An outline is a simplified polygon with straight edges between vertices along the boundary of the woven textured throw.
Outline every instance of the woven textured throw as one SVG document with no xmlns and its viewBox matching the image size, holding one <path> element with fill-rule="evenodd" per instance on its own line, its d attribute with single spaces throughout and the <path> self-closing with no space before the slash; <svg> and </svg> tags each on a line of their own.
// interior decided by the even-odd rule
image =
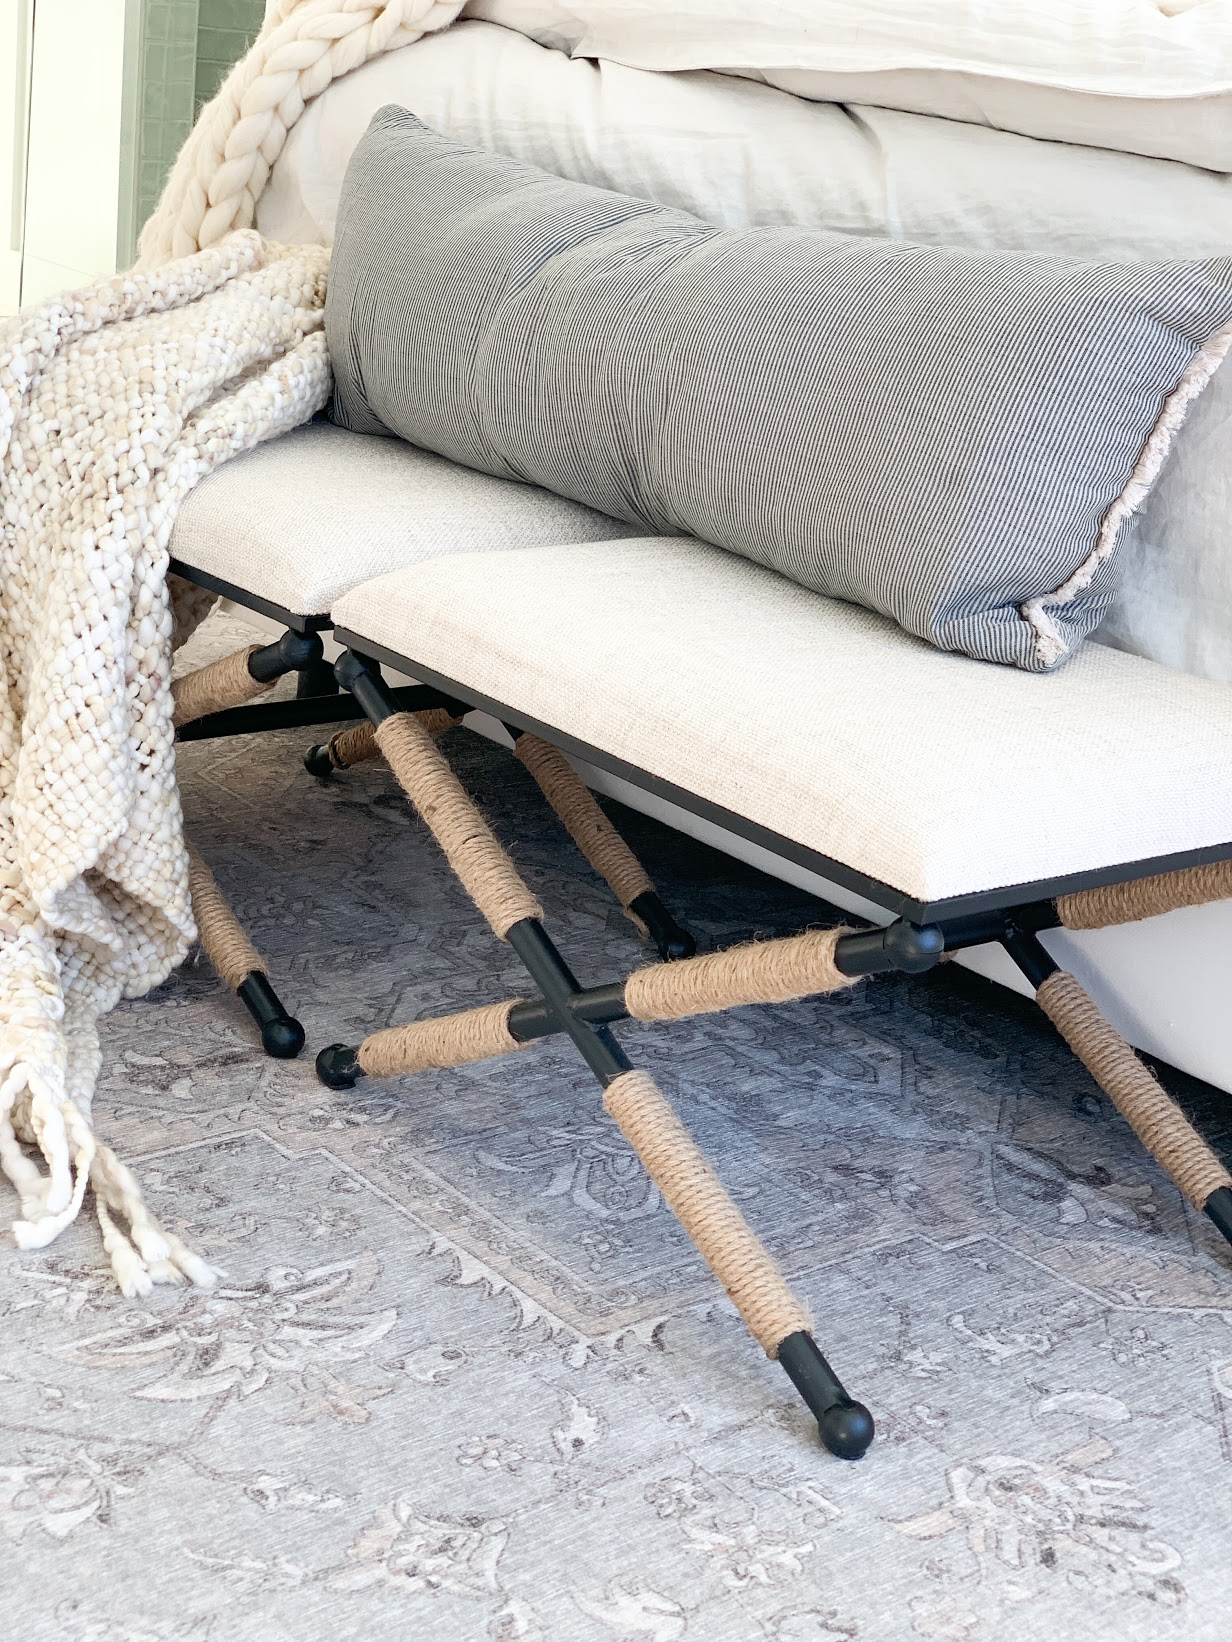
<svg viewBox="0 0 1232 1642">
<path fill-rule="evenodd" d="M 143 994 L 184 958 L 194 934 L 175 774 L 170 679 L 173 638 L 183 638 L 211 601 L 184 587 L 173 611 L 167 583 L 168 542 L 179 506 L 196 482 L 224 460 L 309 419 L 327 402 L 331 382 L 322 326 L 327 254 L 322 246 L 270 247 L 251 228 L 256 204 L 287 133 L 307 104 L 337 76 L 452 20 L 461 6 L 422 0 L 273 0 L 261 33 L 191 133 L 142 238 L 138 270 L 61 297 L 0 324 L 0 639 L 5 675 L 0 700 L 0 1165 L 20 1197 L 14 1236 L 23 1248 L 43 1247 L 76 1216 L 91 1185 L 104 1244 L 122 1289 L 140 1295 L 158 1281 L 213 1281 L 209 1267 L 149 1216 L 131 1172 L 95 1135 L 90 1107 L 100 1061 L 97 1020 L 122 997 Z"/>
</svg>

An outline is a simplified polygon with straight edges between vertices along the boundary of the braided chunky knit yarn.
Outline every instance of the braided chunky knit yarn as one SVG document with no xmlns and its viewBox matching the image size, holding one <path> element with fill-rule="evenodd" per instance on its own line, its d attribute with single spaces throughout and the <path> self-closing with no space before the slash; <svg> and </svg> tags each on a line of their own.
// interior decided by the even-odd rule
<svg viewBox="0 0 1232 1642">
<path fill-rule="evenodd" d="M 305 107 L 336 78 L 385 53 L 450 24 L 462 9 L 462 0 L 272 0 L 260 35 L 202 114 L 176 162 L 159 205 L 142 234 L 140 262 L 145 266 L 211 246 L 235 229 L 250 227 L 272 165 Z"/>
</svg>

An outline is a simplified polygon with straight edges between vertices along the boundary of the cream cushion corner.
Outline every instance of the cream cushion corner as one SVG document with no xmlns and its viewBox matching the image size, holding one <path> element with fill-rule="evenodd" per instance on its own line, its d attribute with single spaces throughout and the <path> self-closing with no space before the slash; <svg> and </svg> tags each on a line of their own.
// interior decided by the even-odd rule
<svg viewBox="0 0 1232 1642">
<path fill-rule="evenodd" d="M 1055 675 L 1032 674 L 938 651 L 871 612 L 820 596 L 722 550 L 677 537 L 527 550 L 515 558 L 484 554 L 425 564 L 358 587 L 334 608 L 337 624 L 455 683 L 924 902 L 1134 862 L 1232 841 L 1232 689 L 1089 642 Z"/>
<path fill-rule="evenodd" d="M 325 423 L 312 423 L 232 460 L 201 482 L 184 503 L 171 536 L 170 553 L 179 562 L 299 616 L 327 615 L 340 595 L 359 583 L 433 557 L 629 535 L 633 527 L 535 487 L 478 473 L 398 441 L 352 433 Z"/>
</svg>

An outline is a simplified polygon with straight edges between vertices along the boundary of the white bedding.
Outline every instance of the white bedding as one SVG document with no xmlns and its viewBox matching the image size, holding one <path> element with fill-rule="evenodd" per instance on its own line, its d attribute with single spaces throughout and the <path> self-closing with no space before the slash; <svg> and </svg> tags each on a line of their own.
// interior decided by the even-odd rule
<svg viewBox="0 0 1232 1642">
<path fill-rule="evenodd" d="M 810 102 L 750 81 L 702 71 L 668 75 L 569 57 L 491 24 L 472 20 L 379 59 L 339 81 L 306 110 L 287 142 L 258 209 L 257 227 L 277 240 L 330 239 L 345 163 L 376 108 L 398 101 L 444 132 L 580 180 L 671 203 L 723 225 L 794 222 L 938 243 L 1155 258 L 1232 253 L 1232 176 L 1101 149 L 1038 141 L 974 125 L 881 109 Z M 1124 586 L 1117 610 L 1100 637 L 1190 672 L 1232 681 L 1232 550 L 1225 537 L 1232 510 L 1232 368 L 1216 378 L 1191 418 L 1124 554 Z"/>
<path fill-rule="evenodd" d="M 1037 0 L 1012 5 L 1000 0 L 713 0 L 474 0 L 466 10 L 581 56 L 656 70 L 715 68 L 746 74 L 813 100 L 868 104 L 952 118 L 1039 137 L 1176 159 L 1213 169 L 1232 170 L 1232 0 Z"/>
</svg>

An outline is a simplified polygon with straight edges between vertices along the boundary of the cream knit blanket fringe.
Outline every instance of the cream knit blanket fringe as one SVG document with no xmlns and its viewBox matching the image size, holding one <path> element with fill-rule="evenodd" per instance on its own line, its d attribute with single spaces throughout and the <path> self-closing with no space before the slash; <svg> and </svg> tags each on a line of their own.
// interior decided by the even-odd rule
<svg viewBox="0 0 1232 1642">
<path fill-rule="evenodd" d="M 200 593 L 184 588 L 173 614 L 167 586 L 168 542 L 179 506 L 195 483 L 224 460 L 309 419 L 326 403 L 331 383 L 322 325 L 327 253 L 321 246 L 271 247 L 249 230 L 272 163 L 303 108 L 337 76 L 452 20 L 461 6 L 424 0 L 273 0 L 262 33 L 196 124 L 142 238 L 139 268 L 0 322 L 0 646 L 4 669 L 0 698 L 0 1165 L 19 1195 L 18 1246 L 42 1248 L 76 1217 L 89 1183 L 111 1265 L 125 1294 L 145 1294 L 156 1281 L 213 1282 L 211 1268 L 149 1215 L 132 1174 L 94 1135 L 91 1101 L 101 1060 L 97 1020 L 121 998 L 142 995 L 184 958 L 194 934 L 174 763 L 170 672 L 172 641 L 205 612 Z"/>
</svg>

